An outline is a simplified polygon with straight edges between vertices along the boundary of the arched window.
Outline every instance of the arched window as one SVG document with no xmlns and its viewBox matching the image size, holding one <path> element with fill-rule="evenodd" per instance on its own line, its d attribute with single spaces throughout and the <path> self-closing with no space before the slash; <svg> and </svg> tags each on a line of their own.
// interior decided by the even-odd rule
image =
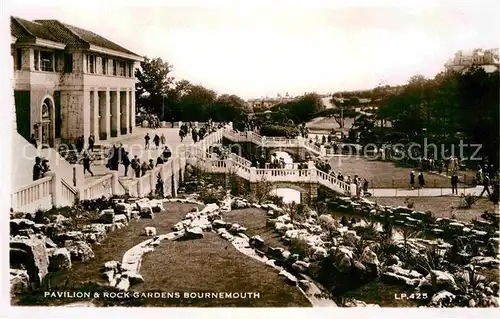
<svg viewBox="0 0 500 319">
<path fill-rule="evenodd" d="M 45 101 L 44 102 L 42 106 L 42 120 L 50 120 L 50 110 L 49 103 L 51 102 Z"/>
</svg>

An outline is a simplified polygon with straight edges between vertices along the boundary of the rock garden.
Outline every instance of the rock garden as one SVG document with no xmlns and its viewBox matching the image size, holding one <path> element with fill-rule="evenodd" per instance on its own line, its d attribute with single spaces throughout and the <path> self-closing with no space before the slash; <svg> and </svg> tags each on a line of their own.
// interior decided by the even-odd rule
<svg viewBox="0 0 500 319">
<path fill-rule="evenodd" d="M 42 292 L 48 290 L 158 292 L 258 292 L 260 299 L 190 299 L 176 298 L 156 299 L 92 300 L 96 305 L 221 306 L 331 306 L 354 307 L 387 306 L 470 307 L 499 307 L 499 246 L 498 215 L 487 213 L 480 219 L 467 223 L 445 218 L 434 218 L 430 212 L 415 211 L 405 207 L 382 206 L 365 199 L 357 200 L 342 197 L 332 198 L 325 204 L 285 204 L 275 198 L 241 197 L 226 191 L 228 180 L 192 172 L 179 191 L 183 199 L 154 199 L 118 198 L 81 203 L 65 210 L 28 214 L 12 213 L 10 224 L 11 290 L 13 303 L 25 305 L 66 303 L 72 301 L 41 298 Z M 337 218 L 330 210 L 335 210 L 353 218 Z"/>
</svg>

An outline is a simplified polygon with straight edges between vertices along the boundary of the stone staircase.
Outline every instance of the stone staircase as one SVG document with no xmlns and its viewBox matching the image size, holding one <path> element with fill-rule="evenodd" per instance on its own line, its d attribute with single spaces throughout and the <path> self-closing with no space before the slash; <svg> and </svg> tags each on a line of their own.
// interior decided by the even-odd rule
<svg viewBox="0 0 500 319">
<path fill-rule="evenodd" d="M 270 137 L 262 136 L 258 134 L 251 131 L 242 132 L 238 132 L 233 130 L 229 130 L 224 133 L 224 137 L 231 141 L 236 142 L 251 142 L 258 145 L 262 147 L 302 147 L 317 156 L 328 156 L 326 149 L 322 146 L 318 146 L 309 142 L 308 140 L 299 136 L 294 138 L 274 137 Z"/>
</svg>

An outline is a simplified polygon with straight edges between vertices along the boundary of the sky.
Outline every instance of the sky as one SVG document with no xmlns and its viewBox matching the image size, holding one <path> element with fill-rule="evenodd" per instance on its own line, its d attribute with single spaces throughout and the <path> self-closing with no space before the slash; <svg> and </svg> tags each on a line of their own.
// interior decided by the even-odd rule
<svg viewBox="0 0 500 319">
<path fill-rule="evenodd" d="M 301 95 L 306 92 L 317 92 L 322 94 L 344 90 L 366 89 L 375 87 L 381 83 L 392 85 L 404 84 L 412 75 L 419 74 L 432 77 L 443 69 L 446 62 L 456 51 L 499 47 L 499 7 L 497 2 L 496 1 L 447 2 L 437 7 L 426 2 L 422 5 L 414 4 L 400 6 L 395 3 L 347 6 L 301 6 L 297 5 L 277 6 L 153 6 L 133 7 L 96 4 L 77 7 L 62 6 L 40 7 L 29 5 L 10 7 L 10 14 L 27 19 L 55 19 L 95 32 L 140 55 L 152 58 L 160 57 L 174 66 L 175 79 L 185 79 L 223 93 L 236 94 L 246 99 L 281 94 Z"/>
</svg>

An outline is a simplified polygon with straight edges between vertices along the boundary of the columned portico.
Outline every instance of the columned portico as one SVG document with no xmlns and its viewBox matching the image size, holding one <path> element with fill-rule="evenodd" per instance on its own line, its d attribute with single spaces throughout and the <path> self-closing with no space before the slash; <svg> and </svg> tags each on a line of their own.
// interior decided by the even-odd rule
<svg viewBox="0 0 500 319">
<path fill-rule="evenodd" d="M 111 115 L 110 108 L 110 93 L 109 89 L 105 91 L 99 91 L 99 116 L 100 118 L 99 137 L 100 140 L 107 140 L 110 136 L 110 119 Z"/>
<path fill-rule="evenodd" d="M 99 117 L 100 112 L 99 109 L 99 91 L 96 89 L 92 89 L 90 92 L 90 112 L 91 116 L 90 125 L 90 134 L 93 134 L 95 139 L 98 139 L 99 137 L 100 118 Z"/>
<path fill-rule="evenodd" d="M 135 125 L 136 103 L 135 105 L 135 89 L 132 89 L 129 93 L 130 98 L 129 98 L 131 102 L 130 107 L 129 124 L 129 128 L 131 134 L 133 132 L 133 128 Z"/>
<path fill-rule="evenodd" d="M 129 116 L 129 106 L 130 108 L 129 91 L 127 90 L 125 91 L 120 91 L 120 111 L 121 115 L 120 120 L 120 134 L 123 135 L 127 134 L 128 130 Z"/>
<path fill-rule="evenodd" d="M 111 90 L 110 92 L 109 90 L 110 98 L 110 134 L 108 134 L 108 137 L 117 137 L 120 126 L 120 95 L 119 90 Z"/>
</svg>

